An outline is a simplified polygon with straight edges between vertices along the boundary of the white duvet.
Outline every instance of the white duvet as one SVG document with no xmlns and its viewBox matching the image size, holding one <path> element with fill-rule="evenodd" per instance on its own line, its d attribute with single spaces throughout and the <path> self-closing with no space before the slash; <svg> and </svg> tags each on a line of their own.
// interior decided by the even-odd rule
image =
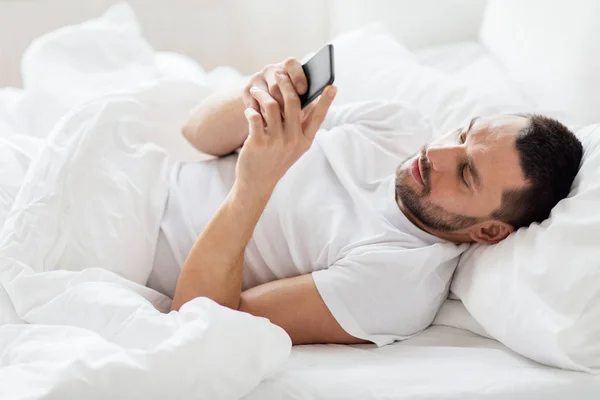
<svg viewBox="0 0 600 400">
<path fill-rule="evenodd" d="M 284 331 L 267 320 L 224 308 L 205 298 L 194 299 L 177 312 L 169 313 L 170 299 L 145 287 L 154 255 L 154 248 L 167 190 L 165 172 L 172 160 L 198 157 L 182 140 L 178 130 L 190 107 L 209 92 L 199 79 L 176 79 L 157 64 L 154 52 L 141 38 L 130 8 L 118 5 L 100 19 L 52 33 L 34 42 L 23 59 L 24 91 L 4 89 L 0 92 L 0 152 L 2 172 L 0 183 L 0 399 L 160 399 L 164 398 L 237 399 L 252 390 L 264 377 L 275 374 L 290 354 L 291 341 Z"/>
</svg>

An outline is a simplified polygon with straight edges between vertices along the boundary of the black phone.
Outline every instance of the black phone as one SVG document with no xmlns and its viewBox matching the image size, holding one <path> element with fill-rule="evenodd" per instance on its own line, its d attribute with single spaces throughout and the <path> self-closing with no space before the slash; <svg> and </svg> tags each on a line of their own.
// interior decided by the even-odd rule
<svg viewBox="0 0 600 400">
<path fill-rule="evenodd" d="M 310 59 L 305 63 L 302 66 L 308 82 L 308 88 L 306 92 L 300 96 L 301 106 L 303 108 L 305 107 L 317 98 L 324 90 L 327 86 L 333 84 L 335 76 L 334 75 L 334 53 L 332 44 L 327 44 L 322 48 Z"/>
</svg>

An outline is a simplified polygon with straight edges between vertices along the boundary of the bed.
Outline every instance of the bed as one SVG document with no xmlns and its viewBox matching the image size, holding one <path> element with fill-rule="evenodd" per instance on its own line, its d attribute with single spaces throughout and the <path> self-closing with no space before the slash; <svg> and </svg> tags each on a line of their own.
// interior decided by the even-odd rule
<svg viewBox="0 0 600 400">
<path fill-rule="evenodd" d="M 331 345 L 295 347 L 282 372 L 275 378 L 266 380 L 244 399 L 317 399 L 321 400 L 344 399 L 374 400 L 379 399 L 434 399 L 438 400 L 455 399 L 512 399 L 544 399 L 548 400 L 569 399 L 597 399 L 600 394 L 600 380 L 585 374 L 558 370 L 537 364 L 514 353 L 496 341 L 485 338 L 465 330 L 444 326 L 432 326 L 420 335 L 400 343 L 377 349 L 372 346 L 335 346 Z"/>
<path fill-rule="evenodd" d="M 182 318 L 172 315 L 155 315 L 155 309 L 168 309 L 168 299 L 157 297 L 140 287 L 131 287 L 144 301 L 116 287 L 126 285 L 113 276 L 92 274 L 63 281 L 65 289 L 77 290 L 77 278 L 89 285 L 80 287 L 81 292 L 65 298 L 40 295 L 27 314 L 30 322 L 60 326 L 74 324 L 98 333 L 104 341 L 95 336 L 75 336 L 79 341 L 66 340 L 74 332 L 65 330 L 52 341 L 41 345 L 58 351 L 93 344 L 97 354 L 107 354 L 123 362 L 117 366 L 73 351 L 75 358 L 66 360 L 72 368 L 56 369 L 56 375 L 25 377 L 23 383 L 36 382 L 45 385 L 46 395 L 33 393 L 22 398 L 82 398 L 81 393 L 87 398 L 152 398 L 179 397 L 183 398 L 304 399 L 324 400 L 341 399 L 548 399 L 600 399 L 600 376 L 554 368 L 537 363 L 516 353 L 490 337 L 455 297 L 447 300 L 430 328 L 410 339 L 380 348 L 370 345 L 309 345 L 290 348 L 283 335 L 264 321 L 233 315 L 211 319 L 197 316 L 205 313 L 222 316 L 214 304 L 196 302 Z M 417 63 L 439 73 L 446 81 L 466 86 L 479 96 L 524 107 L 536 102 L 511 79 L 505 67 L 480 43 L 471 40 L 421 48 L 413 53 Z M 0 93 L 0 129 L 7 138 L 29 130 L 33 138 L 11 143 L 11 151 L 1 161 L 13 169 L 12 181 L 4 180 L 0 208 L 5 211 L 18 193 L 20 179 L 29 179 L 34 198 L 35 192 L 28 166 L 39 150 L 39 140 L 61 117 L 72 101 L 89 101 L 90 93 L 71 88 L 64 96 L 65 103 L 56 102 L 36 115 L 34 120 L 24 119 L 20 112 L 31 110 L 37 104 L 23 102 L 24 91 L 17 89 L 3 89 Z M 134 45 L 143 47 L 139 57 L 157 69 L 147 76 L 182 80 L 216 89 L 243 81 L 246 72 L 226 67 L 206 73 L 200 64 L 178 54 L 164 52 L 148 53 L 147 45 L 138 41 L 139 32 L 133 29 Z M 7 299 L 7 292 L 0 286 L 0 319 L 5 334 L 8 325 L 21 323 Z M 9 368 L 16 352 L 0 356 L 0 382 L 11 383 L 23 377 Z M 105 84 L 116 87 L 145 71 L 147 67 L 130 70 Z M 40 84 L 47 93 L 56 88 L 43 75 L 29 72 L 29 84 Z M 207 322 L 214 325 L 216 334 L 209 337 L 194 336 L 195 328 Z M 97 306 L 97 320 L 87 315 L 89 309 L 74 305 L 74 299 L 88 299 L 87 307 Z M 116 328 L 119 316 L 136 330 L 124 334 Z M 187 107 L 206 93 L 193 90 L 186 94 Z M 76 70 L 54 78 L 64 83 L 79 78 Z M 178 115 L 166 124 L 165 131 L 175 131 L 182 116 Z M 112 285 L 111 291 L 97 293 L 89 283 Z M 160 355 L 150 343 L 158 343 L 172 351 Z M 68 319 L 56 311 L 72 310 L 80 314 Z M 18 398 L 15 392 L 4 392 L 5 386 L 0 391 L 1 398 Z M 159 96 L 163 98 L 182 89 L 175 85 Z M 87 90 L 102 92 L 108 88 L 92 84 Z M 169 326 L 169 330 L 148 333 L 159 326 Z M 30 64 L 45 53 L 39 52 L 28 59 Z M 192 358 L 196 355 L 211 354 L 200 362 Z M 155 360 L 162 362 L 162 369 L 150 367 Z M 125 312 L 117 300 L 121 300 L 130 307 Z M 141 343 L 135 343 L 135 336 L 143 333 Z M 107 343 L 119 345 L 109 353 Z M 33 99 L 48 105 L 47 97 Z M 41 270 L 52 269 L 38 260 Z M 144 280 L 131 275 L 131 281 L 139 283 Z M 61 355 L 42 352 L 49 359 Z M 18 153 L 12 165 L 6 160 Z M 133 373 L 124 367 L 135 363 Z M 27 258 L 28 248 L 18 248 Z M 188 343 L 179 340 L 187 334 Z"/>
</svg>

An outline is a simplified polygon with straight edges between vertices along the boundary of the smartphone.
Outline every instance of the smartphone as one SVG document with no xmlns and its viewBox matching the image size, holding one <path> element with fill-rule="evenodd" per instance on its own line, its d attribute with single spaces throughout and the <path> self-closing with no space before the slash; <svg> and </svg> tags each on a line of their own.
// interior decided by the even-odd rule
<svg viewBox="0 0 600 400">
<path fill-rule="evenodd" d="M 310 59 L 305 63 L 302 66 L 308 82 L 308 88 L 306 92 L 300 96 L 301 106 L 303 108 L 305 107 L 317 98 L 324 90 L 327 86 L 333 84 L 334 80 L 334 59 L 333 44 L 327 44 L 322 48 Z"/>
</svg>

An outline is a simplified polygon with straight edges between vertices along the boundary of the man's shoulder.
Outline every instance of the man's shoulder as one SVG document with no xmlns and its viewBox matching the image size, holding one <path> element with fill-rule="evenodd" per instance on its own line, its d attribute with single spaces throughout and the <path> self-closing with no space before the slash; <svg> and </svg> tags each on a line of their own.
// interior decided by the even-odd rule
<svg viewBox="0 0 600 400">
<path fill-rule="evenodd" d="M 374 129 L 380 132 L 390 131 L 395 132 L 403 130 L 424 130 L 431 131 L 433 128 L 431 123 L 427 117 L 418 110 L 411 107 L 402 102 L 381 100 L 369 100 L 371 101 L 349 103 L 338 105 L 334 105 L 330 110 L 324 124 L 324 128 L 328 129 L 347 124 L 352 124 L 359 125 Z"/>
<path fill-rule="evenodd" d="M 391 262 L 398 263 L 408 260 L 416 261 L 421 260 L 434 264 L 439 264 L 454 260 L 464 252 L 468 247 L 468 245 L 459 245 L 446 241 L 427 242 L 404 232 L 401 232 L 385 242 L 358 245 L 352 249 L 343 257 L 347 259 L 368 258 L 386 264 Z"/>
</svg>

